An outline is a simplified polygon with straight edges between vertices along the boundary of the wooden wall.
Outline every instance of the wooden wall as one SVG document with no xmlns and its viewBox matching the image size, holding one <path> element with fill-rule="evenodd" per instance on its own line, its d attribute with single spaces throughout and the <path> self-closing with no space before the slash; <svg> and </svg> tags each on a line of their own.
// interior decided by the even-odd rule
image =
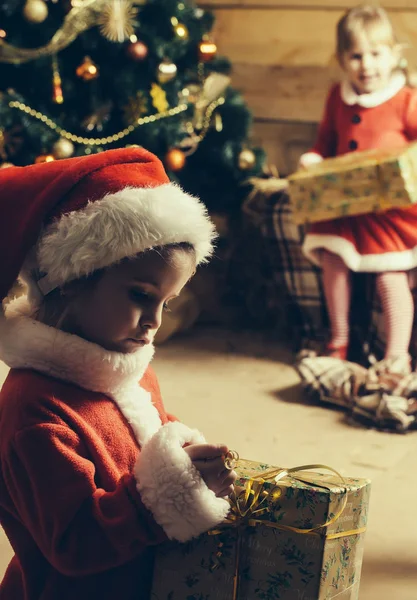
<svg viewBox="0 0 417 600">
<path fill-rule="evenodd" d="M 336 23 L 346 9 L 357 4 L 360 0 L 203 0 L 200 5 L 215 11 L 216 19 L 214 34 L 220 53 L 228 57 L 233 63 L 233 85 L 243 92 L 255 116 L 254 140 L 262 143 L 267 150 L 270 162 L 276 165 L 281 173 L 285 174 L 294 169 L 299 154 L 309 147 L 313 140 L 328 87 L 339 75 L 334 53 Z M 415 46 L 415 52 L 409 51 L 407 56 L 411 63 L 417 64 L 417 0 L 386 0 L 382 5 L 388 9 L 400 41 Z"/>
</svg>

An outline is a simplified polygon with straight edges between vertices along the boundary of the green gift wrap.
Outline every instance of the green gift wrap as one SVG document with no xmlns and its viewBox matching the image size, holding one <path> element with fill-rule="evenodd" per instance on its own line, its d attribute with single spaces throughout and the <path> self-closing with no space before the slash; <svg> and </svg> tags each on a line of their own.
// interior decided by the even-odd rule
<svg viewBox="0 0 417 600">
<path fill-rule="evenodd" d="M 391 150 L 379 149 L 351 153 L 327 159 L 305 170 L 297 172 L 289 177 L 289 191 L 295 220 L 297 224 L 329 220 L 341 217 L 384 211 L 398 207 L 407 208 L 417 203 L 417 143 L 413 142 L 404 148 Z"/>
<path fill-rule="evenodd" d="M 226 523 L 186 544 L 170 542 L 161 546 L 156 553 L 152 600 L 332 600 L 356 600 L 358 595 L 370 490 L 370 481 L 361 479 L 343 478 L 331 469 L 317 465 L 286 470 L 251 461 L 240 460 L 237 468 L 238 476 L 235 493 L 231 499 L 231 513 Z M 327 469 L 332 473 L 310 472 L 311 468 Z"/>
</svg>

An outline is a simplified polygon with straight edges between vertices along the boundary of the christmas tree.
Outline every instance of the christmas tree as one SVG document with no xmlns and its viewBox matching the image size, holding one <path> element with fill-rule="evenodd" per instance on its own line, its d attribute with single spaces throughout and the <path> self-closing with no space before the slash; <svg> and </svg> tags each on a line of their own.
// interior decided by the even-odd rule
<svg viewBox="0 0 417 600">
<path fill-rule="evenodd" d="M 264 157 L 262 149 L 251 147 L 249 141 L 251 115 L 241 95 L 229 85 L 230 62 L 218 56 L 215 42 L 210 35 L 214 19 L 211 13 L 186 0 L 3 0 L 0 5 L 0 158 L 3 168 L 9 164 L 23 165 L 98 152 L 111 148 L 140 145 L 157 154 L 163 161 L 171 179 L 178 181 L 188 192 L 200 196 L 211 211 L 232 212 L 241 204 L 248 178 L 260 174 Z"/>
</svg>

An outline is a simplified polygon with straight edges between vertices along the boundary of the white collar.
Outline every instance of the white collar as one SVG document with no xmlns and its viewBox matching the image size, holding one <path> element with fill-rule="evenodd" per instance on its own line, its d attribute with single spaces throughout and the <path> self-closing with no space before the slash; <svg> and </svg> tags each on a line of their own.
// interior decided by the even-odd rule
<svg viewBox="0 0 417 600">
<path fill-rule="evenodd" d="M 351 106 L 354 105 L 358 105 L 366 108 L 370 108 L 378 106 L 389 100 L 397 94 L 406 84 L 406 79 L 403 73 L 396 72 L 392 76 L 389 85 L 382 90 L 366 94 L 357 94 L 349 81 L 345 80 L 341 81 L 341 96 L 344 103 Z"/>
<path fill-rule="evenodd" d="M 32 308 L 24 296 L 11 302 L 6 308 L 5 312 L 0 312 L 0 360 L 4 361 L 10 368 L 18 368 L 33 369 L 56 378 L 73 383 L 85 389 L 113 395 L 130 384 L 137 383 L 141 379 L 154 354 L 154 347 L 150 344 L 131 354 L 110 352 L 75 335 L 69 334 L 48 326 L 31 318 Z"/>
</svg>

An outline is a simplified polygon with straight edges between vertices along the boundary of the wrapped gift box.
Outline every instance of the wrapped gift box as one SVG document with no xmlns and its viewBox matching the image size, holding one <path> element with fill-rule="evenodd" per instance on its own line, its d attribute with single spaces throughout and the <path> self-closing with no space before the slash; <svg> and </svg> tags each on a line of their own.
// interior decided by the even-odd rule
<svg viewBox="0 0 417 600">
<path fill-rule="evenodd" d="M 239 464 L 236 491 L 231 500 L 232 509 L 228 522 L 186 544 L 168 543 L 157 549 L 152 594 L 152 600 L 310 600 L 354 600 L 358 598 L 359 584 L 370 489 L 369 481 L 361 479 L 341 479 L 338 475 L 298 470 L 285 476 L 285 471 L 268 465 L 241 460 Z"/>
<path fill-rule="evenodd" d="M 341 217 L 388 210 L 394 208 L 411 206 L 417 202 L 417 143 L 412 143 L 404 148 L 395 150 L 373 150 L 352 153 L 326 160 L 306 170 L 297 172 L 289 177 L 289 192 L 294 213 L 295 222 L 299 224 L 311 222 L 330 220 Z"/>
</svg>

